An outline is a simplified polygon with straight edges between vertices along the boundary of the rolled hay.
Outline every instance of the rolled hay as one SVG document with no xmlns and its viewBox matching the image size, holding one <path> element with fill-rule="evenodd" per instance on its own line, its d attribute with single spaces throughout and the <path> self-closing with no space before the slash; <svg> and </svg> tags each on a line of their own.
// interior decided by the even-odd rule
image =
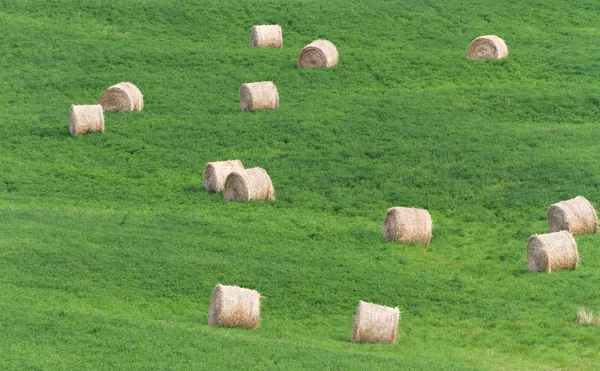
<svg viewBox="0 0 600 371">
<path fill-rule="evenodd" d="M 213 326 L 234 327 L 238 327 L 250 329 L 255 329 L 259 327 L 260 317 L 260 295 L 257 291 L 236 286 L 227 286 L 219 284 L 215 288 L 210 303 L 208 317 L 208 324 Z"/>
<path fill-rule="evenodd" d="M 397 241 L 405 243 L 418 243 L 429 244 L 432 238 L 432 220 L 430 215 L 427 210 L 414 208 L 394 207 L 387 210 L 384 226 L 383 235 L 385 239 Z"/>
<path fill-rule="evenodd" d="M 257 25 L 252 27 L 251 34 L 251 47 L 268 48 L 282 48 L 283 46 L 282 29 L 280 25 Z"/>
<path fill-rule="evenodd" d="M 271 109 L 279 108 L 279 96 L 277 88 L 273 82 L 266 81 L 262 82 L 246 83 L 241 86 L 240 93 L 240 106 L 242 111 L 247 111 L 251 112 L 256 110 Z"/>
<path fill-rule="evenodd" d="M 337 65 L 339 56 L 336 48 L 334 44 L 327 40 L 316 40 L 304 47 L 301 51 L 298 57 L 298 68 L 328 68 Z"/>
<path fill-rule="evenodd" d="M 361 301 L 359 303 L 354 320 L 351 342 L 360 343 L 395 343 L 397 338 L 397 331 L 400 314 L 399 309 Z"/>
<path fill-rule="evenodd" d="M 102 94 L 100 98 L 99 103 L 105 111 L 119 111 L 123 112 L 140 111 L 143 109 L 143 96 L 140 90 L 134 85 L 128 82 L 122 82 L 106 89 Z"/>
<path fill-rule="evenodd" d="M 219 192 L 223 191 L 226 178 L 231 172 L 244 170 L 244 166 L 240 160 L 226 160 L 228 161 L 208 162 L 204 169 L 203 180 L 204 188 L 210 192 Z"/>
<path fill-rule="evenodd" d="M 550 206 L 547 212 L 547 216 L 549 232 L 555 232 L 563 230 L 569 231 L 573 234 L 592 234 L 596 233 L 598 228 L 596 211 L 590 202 L 584 196 L 577 196 L 575 198 L 557 203 Z"/>
<path fill-rule="evenodd" d="M 526 251 L 529 271 L 550 273 L 557 270 L 564 269 L 568 269 L 572 270 L 576 269 L 579 260 L 577 246 L 572 234 L 566 230 L 557 232 L 539 235 L 534 235 L 529 238 Z"/>
<path fill-rule="evenodd" d="M 472 41 L 468 48 L 467 53 L 469 59 L 487 59 L 491 58 L 500 59 L 508 57 L 508 50 L 504 40 L 497 36 L 493 35 L 487 35 L 485 36 L 480 36 Z"/>
<path fill-rule="evenodd" d="M 104 119 L 102 106 L 98 105 L 72 105 L 70 109 L 70 126 L 69 128 L 71 135 L 79 135 L 94 132 L 104 132 Z"/>
<path fill-rule="evenodd" d="M 226 178 L 224 188 L 224 197 L 231 200 L 243 201 L 262 200 L 275 200 L 274 189 L 270 177 L 264 169 L 259 167 L 255 168 L 246 169 L 231 172 Z"/>
</svg>

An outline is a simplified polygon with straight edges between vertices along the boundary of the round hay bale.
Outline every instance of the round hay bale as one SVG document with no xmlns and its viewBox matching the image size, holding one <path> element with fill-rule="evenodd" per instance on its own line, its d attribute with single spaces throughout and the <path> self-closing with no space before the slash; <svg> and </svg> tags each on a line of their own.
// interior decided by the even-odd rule
<svg viewBox="0 0 600 371">
<path fill-rule="evenodd" d="M 395 343 L 397 338 L 397 331 L 400 314 L 400 309 L 359 301 L 354 321 L 351 339 L 351 342 L 360 343 Z"/>
<path fill-rule="evenodd" d="M 72 105 L 70 109 L 70 126 L 69 128 L 71 135 L 79 135 L 94 132 L 104 132 L 104 121 L 103 110 L 100 105 Z"/>
<path fill-rule="evenodd" d="M 260 317 L 260 295 L 257 291 L 236 286 L 227 286 L 218 284 L 215 289 L 212 296 L 209 308 L 208 319 L 208 324 L 213 326 L 234 327 L 238 327 L 250 329 L 255 329 L 259 327 Z"/>
<path fill-rule="evenodd" d="M 273 200 L 275 199 L 273 186 L 270 178 L 266 171 L 263 168 L 257 167 L 256 168 L 234 171 L 227 176 L 224 187 L 224 197 L 231 200 L 243 201 L 262 200 Z"/>
<path fill-rule="evenodd" d="M 262 82 L 246 83 L 241 86 L 240 93 L 240 106 L 242 111 L 247 111 L 251 112 L 256 110 L 271 109 L 279 108 L 279 95 L 276 87 L 273 82 L 266 81 Z"/>
<path fill-rule="evenodd" d="M 597 232 L 598 227 L 596 211 L 590 202 L 583 196 L 577 196 L 575 198 L 557 203 L 550 206 L 547 212 L 547 216 L 549 232 L 555 232 L 563 230 L 569 231 L 573 234 L 593 234 Z"/>
<path fill-rule="evenodd" d="M 223 190 L 226 178 L 231 172 L 244 170 L 243 163 L 239 160 L 227 160 L 229 161 L 208 162 L 204 169 L 203 180 L 204 188 L 210 192 L 220 192 Z"/>
<path fill-rule="evenodd" d="M 405 243 L 418 243 L 429 244 L 432 238 L 432 220 L 430 215 L 427 210 L 414 208 L 394 207 L 387 210 L 384 226 L 383 235 L 385 239 L 397 241 Z"/>
<path fill-rule="evenodd" d="M 472 41 L 468 48 L 467 53 L 469 59 L 487 59 L 491 58 L 500 59 L 508 57 L 508 50 L 504 40 L 494 35 L 487 35 L 485 36 L 480 36 Z"/>
<path fill-rule="evenodd" d="M 337 65 L 339 56 L 336 48 L 334 44 L 327 40 L 316 40 L 304 47 L 301 51 L 298 57 L 298 68 L 328 68 Z"/>
<path fill-rule="evenodd" d="M 562 231 L 551 233 L 531 236 L 528 241 L 526 253 L 529 271 L 550 273 L 560 269 L 576 269 L 579 260 L 577 246 L 572 234 L 567 231 Z"/>
<path fill-rule="evenodd" d="M 134 111 L 141 111 L 143 108 L 143 96 L 140 90 L 134 85 L 128 82 L 122 82 L 106 89 L 101 95 L 99 103 L 105 111 L 123 111 L 127 112 Z"/>
<path fill-rule="evenodd" d="M 282 48 L 283 46 L 282 29 L 280 25 L 257 25 L 252 27 L 251 34 L 251 41 L 250 43 L 252 47 L 267 48 Z"/>
</svg>

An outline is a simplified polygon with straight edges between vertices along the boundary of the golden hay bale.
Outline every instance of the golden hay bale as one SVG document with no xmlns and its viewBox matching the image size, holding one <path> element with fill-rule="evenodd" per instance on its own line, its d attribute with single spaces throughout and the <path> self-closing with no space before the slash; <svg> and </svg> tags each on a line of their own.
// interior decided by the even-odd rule
<svg viewBox="0 0 600 371">
<path fill-rule="evenodd" d="M 334 66 L 338 63 L 338 58 L 339 58 L 337 50 L 334 44 L 327 40 L 316 40 L 304 47 L 301 51 L 298 57 L 298 68 L 328 68 Z"/>
<path fill-rule="evenodd" d="M 70 109 L 70 131 L 71 135 L 77 135 L 95 132 L 104 132 L 104 121 L 103 110 L 100 105 L 72 105 Z"/>
<path fill-rule="evenodd" d="M 370 303 L 359 301 L 354 321 L 352 333 L 351 342 L 360 343 L 395 343 L 397 338 L 397 331 L 400 314 L 399 308 L 393 308 Z"/>
<path fill-rule="evenodd" d="M 406 243 L 420 243 L 429 244 L 432 238 L 432 220 L 430 215 L 427 210 L 414 208 L 394 207 L 387 210 L 387 214 L 385 220 L 383 234 L 384 238 L 388 240 L 393 240 Z"/>
<path fill-rule="evenodd" d="M 468 48 L 467 53 L 469 59 L 484 59 L 493 58 L 500 59 L 508 57 L 508 50 L 504 40 L 494 35 L 487 35 L 476 38 L 472 41 Z"/>
<path fill-rule="evenodd" d="M 231 172 L 225 180 L 224 191 L 224 197 L 231 200 L 246 201 L 267 199 L 265 200 L 273 200 L 275 199 L 273 186 L 270 178 L 266 171 L 263 168 L 258 167 Z"/>
<path fill-rule="evenodd" d="M 236 171 L 244 170 L 243 163 L 239 160 L 227 160 L 229 161 L 208 162 L 204 169 L 203 180 L 204 188 L 210 192 L 220 192 L 223 190 L 226 178 L 231 172 Z"/>
<path fill-rule="evenodd" d="M 251 34 L 251 47 L 268 48 L 283 48 L 282 27 L 278 25 L 257 25 L 252 27 Z"/>
<path fill-rule="evenodd" d="M 567 230 L 573 234 L 593 234 L 597 232 L 597 215 L 595 209 L 587 199 L 582 196 L 577 197 L 551 205 L 547 212 L 547 216 L 549 232 L 555 232 L 563 230 Z"/>
<path fill-rule="evenodd" d="M 143 96 L 140 90 L 134 85 L 128 82 L 122 82 L 107 88 L 102 94 L 99 103 L 105 111 L 141 111 L 143 108 Z"/>
<path fill-rule="evenodd" d="M 251 329 L 255 329 L 259 327 L 260 317 L 260 295 L 257 291 L 236 286 L 226 286 L 218 284 L 215 289 L 210 302 L 208 317 L 208 324 L 213 326 L 236 327 Z"/>
<path fill-rule="evenodd" d="M 279 95 L 276 87 L 273 82 L 267 81 L 263 82 L 246 83 L 242 85 L 240 91 L 240 106 L 242 111 L 252 111 L 266 109 L 274 109 L 279 107 Z"/>
<path fill-rule="evenodd" d="M 562 231 L 551 233 L 531 236 L 528 241 L 526 253 L 529 271 L 550 273 L 560 269 L 576 269 L 579 259 L 577 245 L 571 233 L 567 231 Z"/>
</svg>

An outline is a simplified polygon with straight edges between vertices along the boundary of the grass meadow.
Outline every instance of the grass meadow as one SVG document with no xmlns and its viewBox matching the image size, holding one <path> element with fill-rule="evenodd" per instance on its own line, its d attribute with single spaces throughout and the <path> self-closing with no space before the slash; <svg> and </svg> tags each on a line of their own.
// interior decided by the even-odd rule
<svg viewBox="0 0 600 371">
<path fill-rule="evenodd" d="M 524 251 L 529 235 L 547 232 L 546 212 L 549 205 L 581 194 L 600 207 L 600 33 L 598 0 L 562 1 L 459 0 L 446 3 L 423 0 L 389 1 L 208 1 L 131 0 L 127 1 L 20 0 L 0 2 L 0 369 L 278 369 L 591 370 L 600 367 L 600 327 L 576 325 L 577 310 L 583 306 L 600 314 L 600 238 L 596 235 L 576 236 L 580 257 L 579 269 L 545 274 L 528 272 Z M 277 201 L 236 203 L 202 189 L 202 171 L 207 161 L 241 159 L 246 167 L 265 167 L 274 183 Z M 105 113 L 106 132 L 73 137 L 68 132 L 70 104 L 96 104 L 104 88 L 122 81 L 131 81 L 144 93 L 144 111 L 132 113 Z M 216 283 L 249 287 L 262 293 L 261 328 L 254 331 L 207 326 L 208 302 Z M 401 308 L 398 344 L 350 344 L 353 316 L 359 300 Z M 381 238 L 386 209 L 395 205 L 429 209 L 435 226 L 431 245 L 401 245 Z M 239 87 L 245 82 L 272 80 L 280 92 L 280 108 L 246 114 L 239 109 Z M 333 69 L 298 70 L 295 59 L 303 46 L 322 37 L 336 44 L 341 60 Z M 468 61 L 465 49 L 476 36 L 495 34 L 506 40 L 510 56 L 505 60 Z M 256 24 L 281 24 L 284 37 L 284 49 L 254 49 L 249 46 L 250 28 Z"/>
</svg>

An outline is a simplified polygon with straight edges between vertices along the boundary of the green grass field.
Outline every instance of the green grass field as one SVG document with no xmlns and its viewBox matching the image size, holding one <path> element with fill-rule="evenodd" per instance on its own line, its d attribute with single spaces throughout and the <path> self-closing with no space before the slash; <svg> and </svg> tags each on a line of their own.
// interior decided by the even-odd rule
<svg viewBox="0 0 600 371">
<path fill-rule="evenodd" d="M 20 0 L 0 3 L 0 369 L 256 369 L 591 370 L 600 368 L 600 327 L 578 325 L 573 320 L 582 305 L 600 315 L 600 238 L 596 235 L 576 236 L 580 257 L 579 269 L 545 274 L 528 272 L 524 251 L 529 235 L 547 232 L 546 211 L 549 205 L 581 194 L 600 207 L 600 28 L 600 3 L 596 0 L 548 1 L 459 0 L 448 4 L 425 0 L 389 1 L 200 1 L 134 0 L 128 1 Z M 202 170 L 207 162 L 240 158 L 246 167 L 263 166 L 274 181 L 277 201 L 236 203 L 202 189 Z M 72 137 L 68 132 L 70 104 L 95 104 L 104 89 L 121 81 L 131 81 L 144 92 L 145 108 L 140 113 L 105 113 L 106 133 Z M 261 328 L 254 331 L 207 326 L 209 299 L 217 283 L 254 288 L 262 294 Z M 353 316 L 359 300 L 399 307 L 402 313 L 397 345 L 349 343 Z M 404 245 L 384 241 L 381 232 L 386 209 L 395 206 L 427 208 L 434 219 L 433 242 L 429 245 Z M 280 93 L 280 109 L 250 113 L 239 111 L 239 87 L 245 82 L 273 80 Z M 329 70 L 298 70 L 295 59 L 303 46 L 321 37 L 332 41 L 338 48 L 341 63 Z M 505 39 L 510 54 L 506 60 L 468 61 L 465 52 L 472 38 L 493 33 Z M 281 24 L 284 36 L 284 49 L 250 49 L 249 34 L 254 24 Z"/>
</svg>

